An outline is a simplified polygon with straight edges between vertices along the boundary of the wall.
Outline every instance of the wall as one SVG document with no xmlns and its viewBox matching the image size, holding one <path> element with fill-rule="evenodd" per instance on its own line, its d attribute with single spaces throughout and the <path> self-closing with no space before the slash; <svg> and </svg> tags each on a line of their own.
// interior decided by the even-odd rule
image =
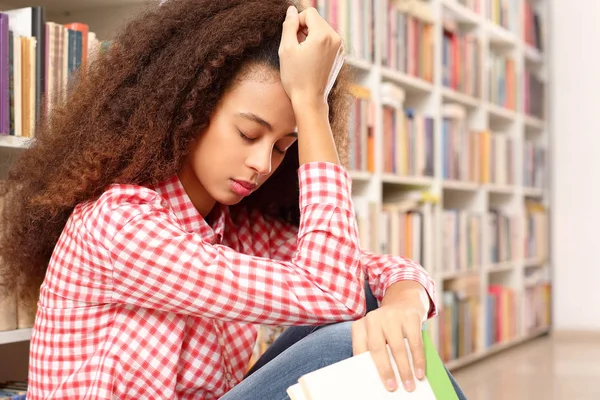
<svg viewBox="0 0 600 400">
<path fill-rule="evenodd" d="M 552 211 L 553 233 L 552 242 L 554 274 L 554 324 L 556 329 L 571 330 L 600 330 L 600 310 L 598 296 L 600 289 L 600 133 L 598 119 L 600 112 L 600 23 L 600 0 L 550 0 L 552 18 L 550 23 L 551 67 L 551 120 L 553 163 Z"/>
</svg>

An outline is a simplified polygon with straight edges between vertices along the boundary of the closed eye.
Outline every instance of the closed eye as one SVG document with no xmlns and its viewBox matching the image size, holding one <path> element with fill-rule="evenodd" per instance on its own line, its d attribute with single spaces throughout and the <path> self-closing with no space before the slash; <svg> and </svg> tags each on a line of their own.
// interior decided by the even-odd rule
<svg viewBox="0 0 600 400">
<path fill-rule="evenodd" d="M 283 150 L 279 149 L 276 145 L 274 148 L 276 152 L 280 153 L 278 154 L 284 155 L 286 152 L 286 150 Z"/>
<path fill-rule="evenodd" d="M 258 139 L 256 138 L 252 138 L 243 133 L 242 131 L 238 129 L 238 132 L 241 138 L 242 138 L 246 141 L 251 142 L 253 142 Z M 286 150 L 282 150 L 276 146 L 274 146 L 275 151 L 280 154 L 283 155 L 285 154 L 287 149 Z"/>
<path fill-rule="evenodd" d="M 238 131 L 241 137 L 245 140 L 251 142 L 257 139 L 254 138 L 251 138 L 249 137 L 241 131 L 238 128 Z"/>
</svg>

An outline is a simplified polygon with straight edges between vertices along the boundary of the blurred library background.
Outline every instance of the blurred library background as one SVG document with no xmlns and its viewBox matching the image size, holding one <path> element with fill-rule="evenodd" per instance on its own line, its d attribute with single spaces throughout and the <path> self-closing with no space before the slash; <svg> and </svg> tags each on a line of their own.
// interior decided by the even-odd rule
<svg viewBox="0 0 600 400">
<path fill-rule="evenodd" d="M 600 399 L 600 387 L 592 379 L 600 377 L 600 311 L 596 305 L 600 274 L 596 235 L 600 220 L 600 183 L 586 175 L 600 167 L 593 107 L 598 106 L 600 58 L 594 48 L 600 47 L 600 1 L 586 0 L 302 0 L 315 7 L 343 37 L 355 79 L 353 87 L 354 100 L 349 127 L 350 149 L 347 167 L 353 177 L 353 195 L 362 246 L 374 252 L 404 255 L 421 263 L 436 279 L 441 314 L 426 324 L 440 354 L 470 399 Z M 110 45 L 111 36 L 131 17 L 159 0 L 0 0 L 0 179 L 4 176 L 12 158 L 28 145 L 37 116 L 48 112 L 41 107 L 42 96 L 47 96 L 50 108 L 72 73 Z M 22 308 L 16 300 L 0 303 L 0 360 L 0 382 L 27 380 L 28 343 L 35 311 Z M 278 334 L 276 328 L 264 327 L 255 351 L 260 354 Z"/>
</svg>

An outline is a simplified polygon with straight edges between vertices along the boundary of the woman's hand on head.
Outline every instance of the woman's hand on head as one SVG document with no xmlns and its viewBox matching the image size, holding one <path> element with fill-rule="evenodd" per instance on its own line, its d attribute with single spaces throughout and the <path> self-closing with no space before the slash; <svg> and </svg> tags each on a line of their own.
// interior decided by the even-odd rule
<svg viewBox="0 0 600 400">
<path fill-rule="evenodd" d="M 338 33 L 320 16 L 315 8 L 308 8 L 299 14 L 295 6 L 290 6 L 284 22 L 281 42 L 279 50 L 281 80 L 284 88 L 293 105 L 298 104 L 305 104 L 309 102 L 326 102 L 325 93 L 329 77 L 337 58 L 342 56 L 341 50 L 342 40 Z"/>
</svg>

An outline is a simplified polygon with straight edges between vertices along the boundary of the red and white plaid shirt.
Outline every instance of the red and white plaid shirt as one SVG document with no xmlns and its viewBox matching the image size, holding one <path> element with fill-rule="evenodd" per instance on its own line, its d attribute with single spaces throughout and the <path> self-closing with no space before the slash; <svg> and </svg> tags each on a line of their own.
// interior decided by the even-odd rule
<svg viewBox="0 0 600 400">
<path fill-rule="evenodd" d="M 388 286 L 400 280 L 416 280 L 425 287 L 431 299 L 435 299 L 433 280 L 421 267 L 402 257 L 381 256 L 361 251 L 351 201 L 350 177 L 344 169 L 332 163 L 312 162 L 299 168 L 301 220 L 299 229 L 262 216 L 257 212 L 230 213 L 224 205 L 211 228 L 194 207 L 176 176 L 152 188 L 129 185 L 113 185 L 98 200 L 77 206 L 69 219 L 53 253 L 41 292 L 31 343 L 28 399 L 68 398 L 77 399 L 217 399 L 242 380 L 247 368 L 260 324 L 275 325 L 319 324 L 359 318 L 365 311 L 363 271 L 367 274 L 374 294 L 380 302 Z M 434 307 L 429 316 L 437 314 Z"/>
</svg>

